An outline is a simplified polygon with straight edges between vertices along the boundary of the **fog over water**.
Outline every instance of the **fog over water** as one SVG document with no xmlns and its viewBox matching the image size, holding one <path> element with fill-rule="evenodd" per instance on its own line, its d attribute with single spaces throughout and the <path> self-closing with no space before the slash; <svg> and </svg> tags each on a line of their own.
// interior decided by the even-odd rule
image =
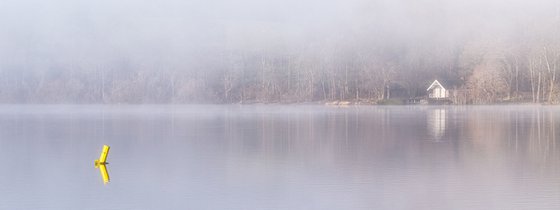
<svg viewBox="0 0 560 210">
<path fill-rule="evenodd" d="M 25 0 L 2 0 L 0 6 L 0 103 L 191 103 L 196 102 L 229 103 L 247 101 L 270 102 L 295 102 L 325 100 L 375 100 L 387 98 L 384 88 L 388 86 L 402 97 L 419 97 L 433 79 L 445 80 L 448 87 L 467 91 L 464 101 L 457 99 L 455 103 L 489 103 L 504 100 L 543 102 L 555 103 L 557 99 L 552 73 L 559 65 L 557 32 L 560 27 L 560 2 L 553 0 L 515 1 L 497 0 L 419 0 L 390 0 L 264 1 L 249 0 L 235 1 L 216 0 L 210 1 L 159 1 L 131 0 L 117 1 Z M 472 87 L 487 86 L 494 92 L 488 93 Z M 536 92 L 538 83 L 543 87 L 530 98 L 530 91 Z M 542 83 L 535 82 L 542 69 Z M 489 80 L 488 84 L 477 77 Z"/>
</svg>

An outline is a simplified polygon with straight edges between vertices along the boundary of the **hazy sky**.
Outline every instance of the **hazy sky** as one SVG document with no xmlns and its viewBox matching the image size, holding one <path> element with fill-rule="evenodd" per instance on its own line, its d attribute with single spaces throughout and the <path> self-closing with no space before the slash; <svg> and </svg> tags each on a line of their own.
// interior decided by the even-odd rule
<svg viewBox="0 0 560 210">
<path fill-rule="evenodd" d="M 0 58 L 2 63 L 23 64 L 31 59 L 36 63 L 40 63 L 41 59 L 50 60 L 83 60 L 108 59 L 115 56 L 129 56 L 147 59 L 178 55 L 182 56 L 226 49 L 239 50 L 260 50 L 270 48 L 295 48 L 316 43 L 339 45 L 371 41 L 402 44 L 433 43 L 453 43 L 478 34 L 499 36 L 516 33 L 512 28 L 521 24 L 529 25 L 560 18 L 560 1 L 554 0 L 387 0 L 241 0 L 237 1 L 223 0 L 200 0 L 196 1 L 164 0 L 160 1 L 134 0 L 106 0 L 90 1 L 68 0 L 0 0 Z"/>
</svg>

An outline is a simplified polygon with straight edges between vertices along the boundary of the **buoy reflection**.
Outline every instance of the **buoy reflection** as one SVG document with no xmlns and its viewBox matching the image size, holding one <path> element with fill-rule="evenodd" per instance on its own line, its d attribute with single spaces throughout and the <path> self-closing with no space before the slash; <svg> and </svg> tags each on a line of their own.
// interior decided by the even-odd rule
<svg viewBox="0 0 560 210">
<path fill-rule="evenodd" d="M 110 181 L 110 178 L 108 173 L 107 166 L 104 164 L 99 164 L 98 167 L 103 180 L 103 183 L 106 184 Z"/>
</svg>

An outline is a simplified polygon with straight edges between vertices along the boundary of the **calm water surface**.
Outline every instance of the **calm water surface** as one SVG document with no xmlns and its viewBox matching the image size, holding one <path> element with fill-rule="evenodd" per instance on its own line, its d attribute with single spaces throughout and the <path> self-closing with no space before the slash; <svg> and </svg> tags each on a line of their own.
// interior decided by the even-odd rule
<svg viewBox="0 0 560 210">
<path fill-rule="evenodd" d="M 191 106 L 0 106 L 0 195 L 0 209 L 560 209 L 560 143 L 558 139 L 560 124 L 560 108 L 539 106 L 489 106 L 455 107 L 444 106 L 354 107 L 341 108 L 318 106 Z M 106 185 L 93 163 L 100 154 L 103 143 L 111 146 L 107 167 L 111 180 Z"/>
</svg>

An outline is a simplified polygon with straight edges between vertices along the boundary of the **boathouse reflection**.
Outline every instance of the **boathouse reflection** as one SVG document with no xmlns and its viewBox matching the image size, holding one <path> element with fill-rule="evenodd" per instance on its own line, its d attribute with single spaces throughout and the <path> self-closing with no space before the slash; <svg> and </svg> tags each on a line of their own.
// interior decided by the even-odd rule
<svg viewBox="0 0 560 210">
<path fill-rule="evenodd" d="M 440 141 L 443 136 L 445 135 L 446 126 L 447 110 L 443 108 L 436 108 L 438 109 L 429 110 L 427 114 L 427 120 L 428 130 L 430 135 L 433 139 L 435 141 Z"/>
</svg>

